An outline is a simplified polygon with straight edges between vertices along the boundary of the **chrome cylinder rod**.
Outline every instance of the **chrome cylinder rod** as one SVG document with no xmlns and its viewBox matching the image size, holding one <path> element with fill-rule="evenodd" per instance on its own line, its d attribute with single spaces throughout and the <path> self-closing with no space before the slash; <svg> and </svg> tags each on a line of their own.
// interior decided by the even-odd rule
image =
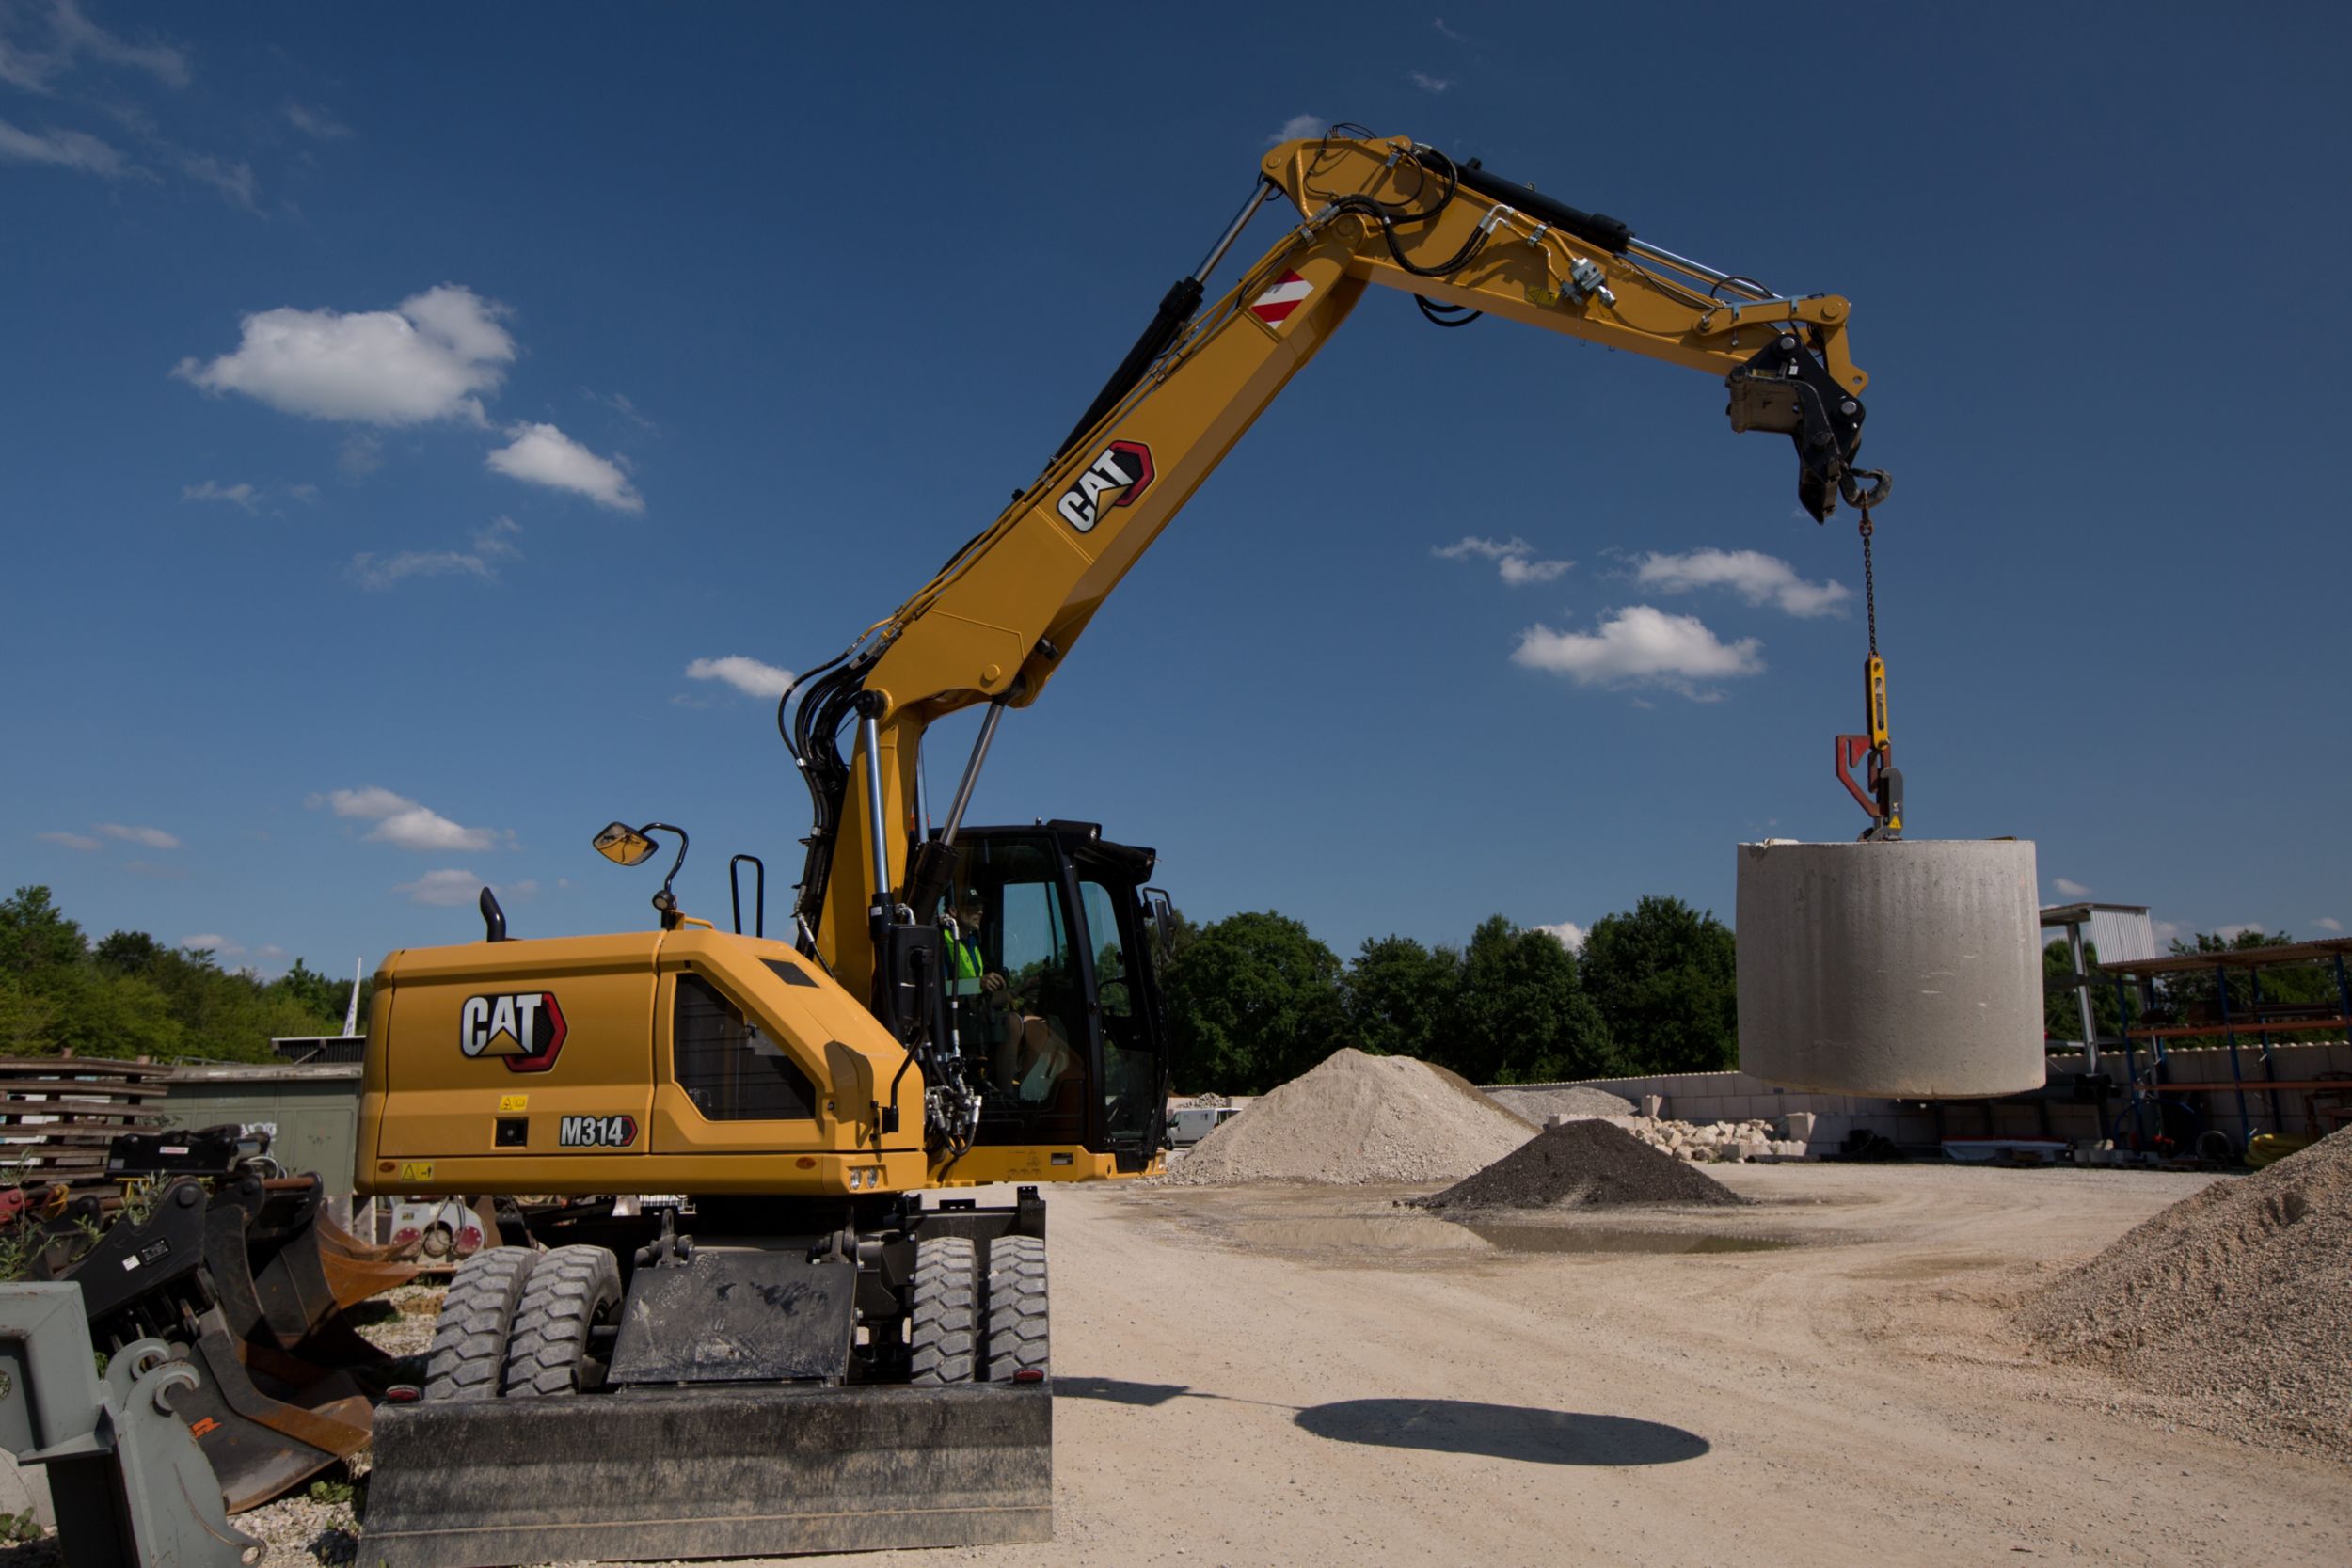
<svg viewBox="0 0 2352 1568">
<path fill-rule="evenodd" d="M 893 888 L 889 873 L 885 803 L 879 761 L 879 733 L 877 717 L 870 713 L 861 717 L 860 727 L 867 772 L 867 794 L 875 905 L 886 908 L 891 901 Z"/>
<path fill-rule="evenodd" d="M 915 837 L 917 844 L 928 839 L 930 826 L 922 745 L 919 737 L 914 744 L 914 753 L 912 764 L 914 772 L 916 807 Z"/>
<path fill-rule="evenodd" d="M 1253 185 L 1251 196 L 1192 276 L 1195 281 L 1203 283 L 1233 245 L 1258 208 L 1267 199 L 1274 187 L 1262 175 Z"/>
<path fill-rule="evenodd" d="M 1737 289 L 1753 300 L 1768 300 L 1770 292 L 1755 286 L 1751 282 L 1636 239 L 1629 243 L 1627 248 L 1631 254 L 1673 267 L 1709 282 Z"/>
<path fill-rule="evenodd" d="M 985 715 L 971 755 L 961 780 L 941 834 L 942 844 L 952 847 L 1005 705 L 1002 701 L 991 703 Z"/>
</svg>

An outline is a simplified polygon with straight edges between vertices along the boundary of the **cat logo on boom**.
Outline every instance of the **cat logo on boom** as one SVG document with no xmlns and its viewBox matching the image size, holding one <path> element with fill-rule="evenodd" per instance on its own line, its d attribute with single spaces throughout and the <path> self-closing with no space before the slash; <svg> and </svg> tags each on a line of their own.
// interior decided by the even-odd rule
<svg viewBox="0 0 2352 1568">
<path fill-rule="evenodd" d="M 470 996 L 462 1004 L 460 1022 L 460 1049 L 466 1056 L 501 1058 L 510 1071 L 524 1073 L 544 1072 L 553 1066 L 566 1036 L 567 1024 L 553 992 L 532 992 Z"/>
<path fill-rule="evenodd" d="M 1057 511 L 1077 532 L 1090 531 L 1104 509 L 1130 506 L 1143 495 L 1156 476 L 1150 448 L 1139 442 L 1120 440 L 1111 442 L 1087 467 L 1081 470 L 1057 500 Z"/>
</svg>

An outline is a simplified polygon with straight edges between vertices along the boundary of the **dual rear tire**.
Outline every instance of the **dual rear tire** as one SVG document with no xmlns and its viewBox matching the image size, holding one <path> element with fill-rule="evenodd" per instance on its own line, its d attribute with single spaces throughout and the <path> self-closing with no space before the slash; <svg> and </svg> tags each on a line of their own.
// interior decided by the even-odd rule
<svg viewBox="0 0 2352 1568">
<path fill-rule="evenodd" d="M 1001 1236 L 990 1243 L 985 1277 L 979 1273 L 977 1244 L 967 1237 L 944 1236 L 919 1239 L 909 1296 L 909 1340 L 912 1382 L 918 1386 L 1010 1383 L 1024 1372 L 1040 1379 L 1049 1372 L 1049 1323 L 1045 1246 L 1041 1238 Z"/>
<path fill-rule="evenodd" d="M 571 1394 L 602 1386 L 605 1370 L 596 1330 L 612 1324 L 622 1300 L 617 1259 L 604 1247 L 572 1245 L 543 1252 L 504 1245 L 477 1252 L 458 1265 L 437 1318 L 421 1397 L 435 1402 Z"/>
</svg>

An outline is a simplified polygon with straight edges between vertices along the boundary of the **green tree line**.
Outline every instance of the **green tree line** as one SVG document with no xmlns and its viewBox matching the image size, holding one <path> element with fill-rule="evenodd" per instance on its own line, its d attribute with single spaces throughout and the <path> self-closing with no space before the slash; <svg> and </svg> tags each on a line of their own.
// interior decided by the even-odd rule
<svg viewBox="0 0 2352 1568">
<path fill-rule="evenodd" d="M 56 904 L 47 886 L 26 886 L 0 904 L 0 1055 L 56 1055 L 68 1051 L 85 1057 L 257 1061 L 270 1058 L 272 1037 L 340 1034 L 350 984 L 311 971 L 300 960 L 275 981 L 222 970 L 210 952 L 170 948 L 145 933 L 116 931 L 93 944 Z"/>
<path fill-rule="evenodd" d="M 1713 916 L 1672 897 L 1645 897 L 1634 911 L 1604 917 L 1574 953 L 1548 930 L 1519 927 L 1500 914 L 1486 919 L 1459 948 L 1394 935 L 1367 941 L 1345 964 L 1301 923 L 1274 911 L 1244 912 L 1200 927 L 1180 918 L 1165 984 L 1176 1086 L 1186 1091 L 1260 1092 L 1295 1076 L 1341 1047 L 1421 1057 L 1480 1084 L 1523 1083 L 1730 1069 L 1738 1058 L 1734 933 Z"/>
</svg>

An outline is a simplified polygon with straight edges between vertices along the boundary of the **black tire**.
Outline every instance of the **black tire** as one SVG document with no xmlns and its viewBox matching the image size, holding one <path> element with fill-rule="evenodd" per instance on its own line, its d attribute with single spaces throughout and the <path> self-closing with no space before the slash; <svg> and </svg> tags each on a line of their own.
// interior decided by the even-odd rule
<svg viewBox="0 0 2352 1568">
<path fill-rule="evenodd" d="M 964 1237 L 932 1237 L 917 1241 L 914 1272 L 909 1293 L 909 1342 L 912 1384 L 934 1387 L 973 1382 L 977 1361 L 977 1282 L 974 1241 Z"/>
<path fill-rule="evenodd" d="M 493 1399 L 501 1395 L 504 1360 L 518 1300 L 542 1255 L 529 1248 L 501 1246 L 477 1252 L 457 1266 L 437 1319 L 422 1398 L 435 1402 Z"/>
<path fill-rule="evenodd" d="M 610 1324 L 619 1310 L 622 1293 L 617 1259 L 609 1249 L 591 1245 L 566 1245 L 542 1255 L 519 1299 L 504 1360 L 503 1391 L 508 1398 L 564 1395 L 599 1388 L 605 1381 L 606 1362 L 596 1354 L 594 1329 Z"/>
<path fill-rule="evenodd" d="M 982 1382 L 1011 1383 L 1018 1372 L 1033 1371 L 1041 1376 L 1050 1374 L 1048 1288 L 1045 1242 L 1041 1238 L 1004 1235 L 992 1242 L 985 1309 L 986 1341 Z"/>
</svg>

